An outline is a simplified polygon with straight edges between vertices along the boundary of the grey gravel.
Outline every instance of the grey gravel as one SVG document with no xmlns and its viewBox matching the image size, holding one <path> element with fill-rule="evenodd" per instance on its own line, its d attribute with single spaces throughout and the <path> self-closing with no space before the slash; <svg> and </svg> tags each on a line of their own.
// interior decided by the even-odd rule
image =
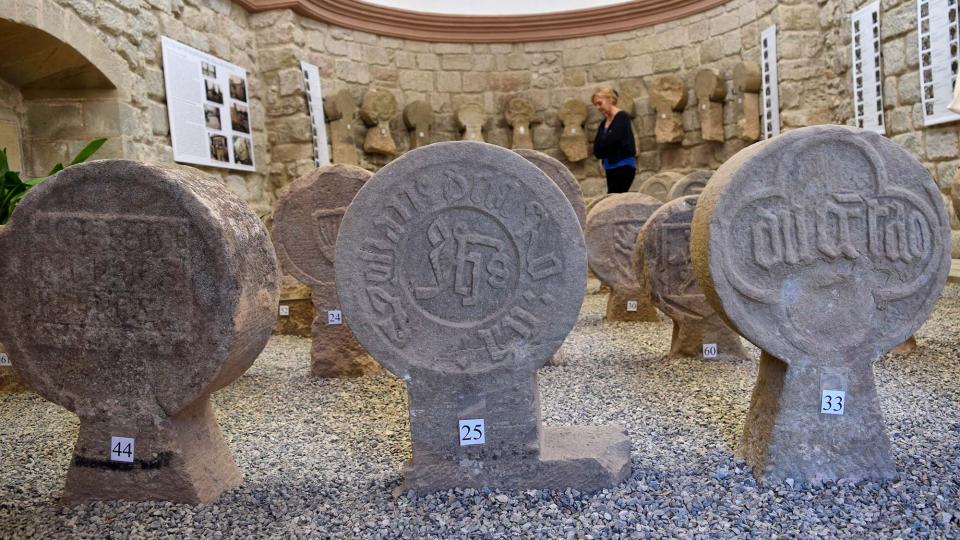
<svg viewBox="0 0 960 540">
<path fill-rule="evenodd" d="M 400 492 L 400 466 L 411 455 L 404 387 L 388 374 L 358 379 L 320 380 L 307 378 L 310 341 L 291 337 L 275 337 L 247 375 L 213 397 L 219 420 L 246 478 L 244 484 L 208 506 L 111 502 L 61 509 L 56 503 L 79 424 L 70 413 L 32 394 L 0 395 L 0 538 L 106 537 L 211 538 L 267 537 L 302 538 L 485 538 L 518 537 L 571 538 L 855 537 L 859 538 L 958 537 L 960 514 L 960 339 L 956 338 L 960 311 L 960 286 L 949 285 L 931 320 L 918 333 L 920 351 L 876 362 L 877 383 L 900 477 L 888 483 L 833 483 L 811 486 L 791 481 L 758 487 L 746 465 L 733 457 L 756 374 L 759 351 L 750 346 L 751 361 L 722 356 L 714 361 L 666 360 L 671 329 L 666 317 L 659 323 L 604 323 L 605 294 L 588 295 L 577 327 L 563 347 L 567 365 L 543 368 L 540 379 L 544 421 L 552 425 L 622 423 L 633 441 L 632 478 L 618 488 L 588 495 L 573 491 L 518 491 L 454 490 L 420 498 Z"/>
</svg>

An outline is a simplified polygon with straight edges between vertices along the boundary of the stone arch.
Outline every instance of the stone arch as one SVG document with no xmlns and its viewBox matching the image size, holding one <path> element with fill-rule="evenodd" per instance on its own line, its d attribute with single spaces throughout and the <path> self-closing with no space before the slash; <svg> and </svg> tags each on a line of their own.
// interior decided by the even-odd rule
<svg viewBox="0 0 960 540">
<path fill-rule="evenodd" d="M 105 46 L 94 30 L 74 13 L 57 5 L 52 0 L 0 0 L 0 49 L 5 50 L 0 65 L 0 146 L 20 147 L 19 168 L 28 176 L 45 174 L 54 163 L 67 161 L 90 140 L 101 137 L 110 139 L 97 157 L 122 157 L 121 104 L 129 101 L 130 72 L 125 61 Z"/>
</svg>

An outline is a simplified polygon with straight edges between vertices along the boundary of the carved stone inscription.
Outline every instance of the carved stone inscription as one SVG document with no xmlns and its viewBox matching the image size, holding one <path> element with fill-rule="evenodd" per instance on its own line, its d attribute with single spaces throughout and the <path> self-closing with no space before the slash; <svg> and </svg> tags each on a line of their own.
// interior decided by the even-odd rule
<svg viewBox="0 0 960 540">
<path fill-rule="evenodd" d="M 30 262 L 32 283 L 27 289 L 33 297 L 33 308 L 24 315 L 32 320 L 34 329 L 26 338 L 38 346 L 67 346 L 90 350 L 114 351 L 132 348 L 158 348 L 167 353 L 177 346 L 189 344 L 192 340 L 190 331 L 194 305 L 190 288 L 190 251 L 187 237 L 189 224 L 181 219 L 150 216 L 39 212 L 33 218 L 35 248 Z"/>
<path fill-rule="evenodd" d="M 614 426 L 559 428 L 541 427 L 535 373 L 559 347 L 575 323 L 583 297 L 586 278 L 585 247 L 575 213 L 563 194 L 540 170 L 513 152 L 483 143 L 448 141 L 413 150 L 376 173 L 345 214 L 338 240 L 337 289 L 356 336 L 380 363 L 407 382 L 414 458 L 405 468 L 405 488 L 425 492 L 454 487 L 515 487 L 577 486 L 591 490 L 620 481 L 629 469 L 629 446 L 620 428 Z M 463 444 L 460 422 L 482 418 L 486 435 L 483 444 Z"/>
<path fill-rule="evenodd" d="M 637 272 L 643 274 L 649 286 L 654 305 L 673 320 L 674 326 L 670 356 L 702 357 L 704 344 L 715 344 L 720 354 L 746 357 L 739 336 L 728 328 L 708 303 L 693 273 L 690 258 L 690 224 L 697 201 L 697 196 L 687 196 L 666 203 L 655 212 L 642 229 L 637 240 L 634 263 Z"/>
<path fill-rule="evenodd" d="M 694 268 L 712 303 L 748 339 L 763 349 L 760 372 L 741 450 L 760 476 L 830 479 L 887 478 L 895 470 L 873 383 L 872 361 L 906 339 L 925 321 L 941 292 L 949 267 L 949 224 L 938 189 L 924 167 L 894 143 L 872 132 L 841 126 L 819 126 L 792 131 L 732 159 L 718 171 L 702 193 L 692 230 Z M 818 407 L 822 379 L 829 375 L 833 385 L 845 384 L 848 403 L 843 415 L 822 415 Z M 802 449 L 813 447 L 824 449 L 812 456 Z M 823 390 L 845 390 L 831 385 Z"/>
</svg>

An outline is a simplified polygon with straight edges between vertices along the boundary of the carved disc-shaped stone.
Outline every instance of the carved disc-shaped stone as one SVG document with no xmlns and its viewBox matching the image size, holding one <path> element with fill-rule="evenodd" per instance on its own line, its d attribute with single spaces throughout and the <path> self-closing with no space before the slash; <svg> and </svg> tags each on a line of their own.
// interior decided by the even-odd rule
<svg viewBox="0 0 960 540">
<path fill-rule="evenodd" d="M 875 359 L 913 334 L 928 317 L 943 287 L 950 264 L 949 224 L 939 191 L 926 169 L 894 142 L 871 132 L 843 126 L 817 126 L 799 129 L 741 151 L 719 169 L 702 193 L 692 228 L 692 246 L 695 271 L 710 301 L 744 337 L 793 367 L 825 362 L 843 365 Z"/>
<path fill-rule="evenodd" d="M 686 106 L 687 100 L 687 95 L 686 86 L 681 78 L 674 76 L 663 76 L 656 79 L 651 90 L 650 95 L 651 103 L 658 112 L 681 111 Z"/>
<path fill-rule="evenodd" d="M 586 285 L 586 259 L 582 236 L 575 212 L 558 187 L 538 168 L 512 151 L 483 143 L 445 141 L 411 151 L 381 169 L 360 190 L 343 219 L 338 239 L 336 266 L 337 286 L 344 314 L 357 338 L 376 359 L 398 376 L 406 378 L 412 370 L 448 375 L 484 373 L 506 367 L 523 372 L 541 367 L 558 348 L 576 321 Z"/>
<path fill-rule="evenodd" d="M 514 97 L 507 102 L 504 112 L 504 116 L 508 124 L 512 126 L 519 125 L 529 125 L 532 121 L 535 113 L 533 105 L 528 99 L 521 97 Z"/>
<path fill-rule="evenodd" d="M 690 263 L 689 247 L 690 225 L 697 202 L 697 196 L 688 196 L 668 202 L 655 211 L 641 231 L 636 247 L 633 262 L 637 274 L 646 273 L 652 299 L 656 307 L 674 320 L 701 320 L 715 315 L 693 273 Z"/>
<path fill-rule="evenodd" d="M 581 127 L 588 117 L 588 110 L 586 104 L 579 100 L 575 99 L 569 99 L 564 102 L 559 111 L 558 114 L 564 126 L 572 126 Z"/>
<path fill-rule="evenodd" d="M 675 184 L 685 177 L 686 173 L 679 171 L 665 171 L 653 175 L 645 180 L 639 187 L 637 191 L 650 196 L 662 202 L 670 200 L 669 195 L 670 191 Z"/>
<path fill-rule="evenodd" d="M 118 404 L 142 414 L 176 414 L 195 401 L 232 382 L 249 367 L 270 336 L 279 294 L 276 259 L 263 225 L 247 206 L 213 177 L 188 167 L 147 166 L 133 161 L 108 160 L 69 167 L 28 192 L 1 238 L 0 276 L 20 286 L 0 288 L 0 337 L 27 383 L 42 396 L 84 417 L 115 414 L 108 410 Z"/>
<path fill-rule="evenodd" d="M 713 171 L 700 169 L 690 172 L 671 186 L 667 196 L 667 200 L 671 200 L 690 195 L 696 195 L 700 194 L 713 174 Z"/>
<path fill-rule="evenodd" d="M 324 113 L 327 121 L 332 121 L 342 119 L 340 118 L 351 119 L 356 114 L 357 106 L 354 98 L 349 90 L 343 89 L 328 98 L 324 101 Z"/>
<path fill-rule="evenodd" d="M 586 213 L 586 207 L 581 188 L 574 175 L 559 161 L 539 151 L 527 149 L 520 149 L 515 151 L 543 171 L 561 190 L 574 209 L 581 228 L 585 227 Z"/>
<path fill-rule="evenodd" d="M 713 101 L 722 102 L 726 96 L 726 83 L 717 71 L 709 68 L 699 70 L 694 83 L 695 94 L 700 102 L 707 101 Z"/>
<path fill-rule="evenodd" d="M 398 109 L 398 104 L 396 98 L 391 92 L 377 89 L 370 89 L 364 96 L 360 112 L 363 119 L 366 124 L 372 126 L 384 123 L 388 123 L 397 115 Z"/>
<path fill-rule="evenodd" d="M 272 237 L 284 270 L 300 281 L 313 287 L 327 284 L 332 285 L 335 281 L 334 268 L 336 241 L 342 218 L 354 197 L 372 173 L 356 166 L 335 164 L 320 167 L 294 181 L 278 202 L 274 214 Z"/>
<path fill-rule="evenodd" d="M 459 126 L 463 131 L 463 140 L 472 141 L 483 141 L 483 126 L 485 122 L 485 114 L 482 106 L 476 103 L 466 103 L 459 108 L 457 112 L 457 121 Z"/>
<path fill-rule="evenodd" d="M 735 65 L 733 72 L 733 77 L 734 87 L 738 93 L 759 93 L 761 90 L 761 72 L 760 65 L 754 62 L 742 62 Z"/>
<path fill-rule="evenodd" d="M 415 129 L 419 127 L 429 127 L 433 121 L 433 111 L 430 105 L 426 102 L 421 100 L 410 102 L 404 109 L 403 117 L 405 124 L 408 129 Z"/>
<path fill-rule="evenodd" d="M 661 202 L 647 195 L 636 193 L 611 194 L 594 206 L 588 215 L 585 232 L 590 268 L 603 283 L 614 289 L 638 289 L 641 285 L 633 266 L 633 253 L 638 233 L 656 209 L 661 206 Z"/>
</svg>

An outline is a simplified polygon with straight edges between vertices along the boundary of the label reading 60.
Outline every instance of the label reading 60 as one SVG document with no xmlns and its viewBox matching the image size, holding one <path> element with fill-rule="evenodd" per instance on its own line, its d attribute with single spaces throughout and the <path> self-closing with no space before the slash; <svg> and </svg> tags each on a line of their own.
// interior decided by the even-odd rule
<svg viewBox="0 0 960 540">
<path fill-rule="evenodd" d="M 716 358 L 718 354 L 718 349 L 717 344 L 713 343 L 706 343 L 702 345 L 703 358 Z"/>
<path fill-rule="evenodd" d="M 845 391 L 835 390 L 822 390 L 821 401 L 821 407 L 820 411 L 824 414 L 843 415 L 845 406 Z"/>
<path fill-rule="evenodd" d="M 473 419 L 469 420 L 459 420 L 459 436 L 460 446 L 477 445 L 485 443 L 485 427 L 483 419 Z"/>
</svg>

